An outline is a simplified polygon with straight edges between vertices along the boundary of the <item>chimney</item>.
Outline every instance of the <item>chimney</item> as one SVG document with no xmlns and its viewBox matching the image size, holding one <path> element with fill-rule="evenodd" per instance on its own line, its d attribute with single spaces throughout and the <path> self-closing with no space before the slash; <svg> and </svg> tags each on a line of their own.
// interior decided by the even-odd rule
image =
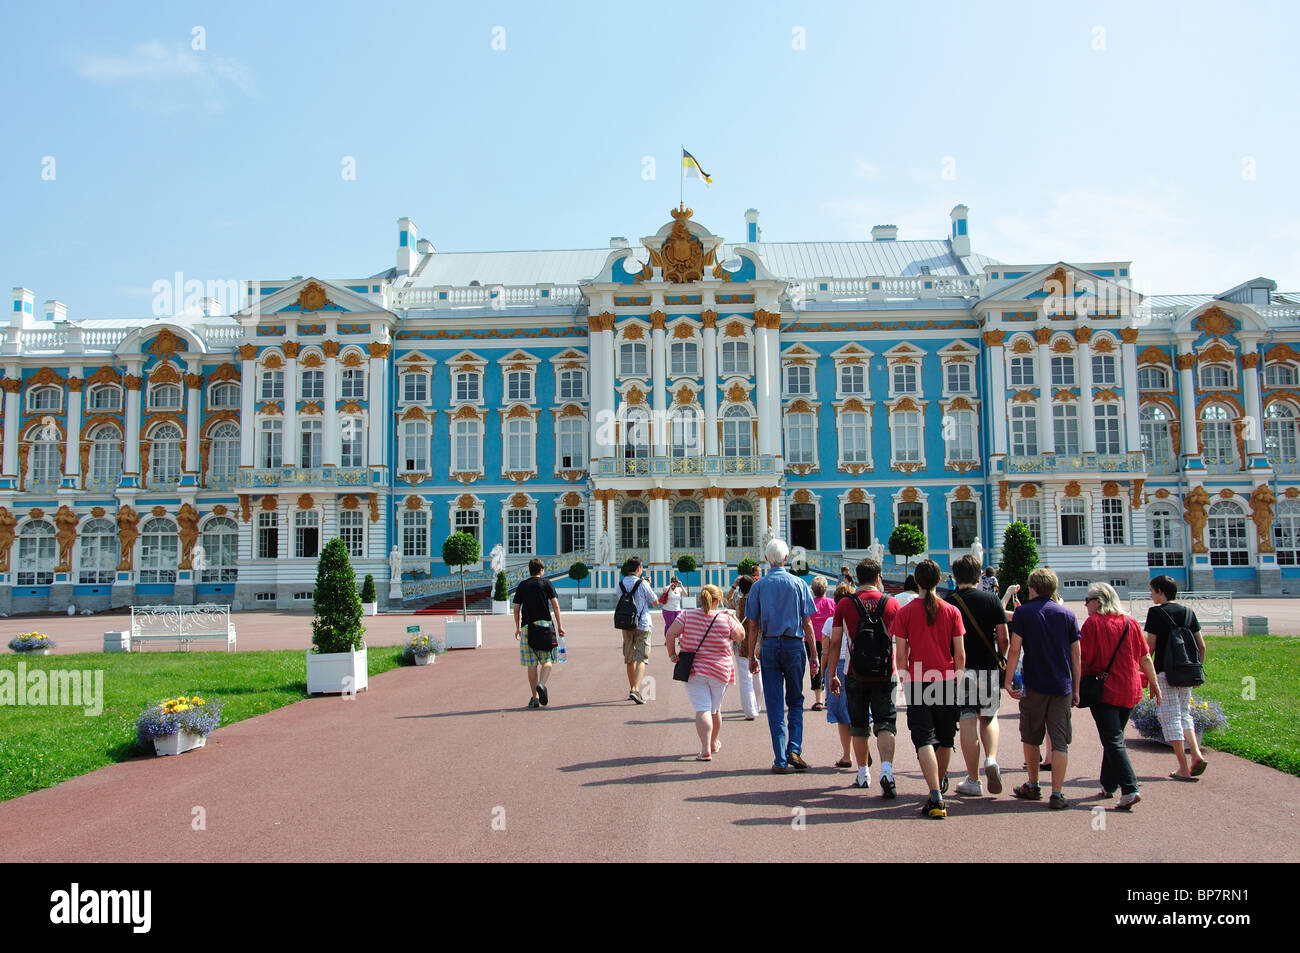
<svg viewBox="0 0 1300 953">
<path fill-rule="evenodd" d="M 873 241 L 893 241 L 897 240 L 898 232 L 898 227 L 895 225 L 876 225 L 871 230 L 871 236 Z"/>
<path fill-rule="evenodd" d="M 622 248 L 626 248 L 630 247 L 627 237 L 618 236 L 610 237 L 609 246 L 611 249 Z"/>
<path fill-rule="evenodd" d="M 413 272 L 418 262 L 418 256 L 416 250 L 416 244 L 418 240 L 418 229 L 408 216 L 398 219 L 399 231 L 399 243 L 397 253 L 396 269 L 399 274 L 409 274 Z"/>
<path fill-rule="evenodd" d="M 751 208 L 746 210 L 745 214 L 746 228 L 746 242 L 753 243 L 761 242 L 761 230 L 758 225 L 759 213 L 757 209 Z"/>
<path fill-rule="evenodd" d="M 951 209 L 950 216 L 952 224 L 951 231 L 951 241 L 953 253 L 958 257 L 968 257 L 971 253 L 971 249 L 967 219 L 969 210 L 964 204 L 960 204 Z"/>
<path fill-rule="evenodd" d="M 11 317 L 11 326 L 20 327 L 30 324 L 34 317 L 34 292 L 25 288 L 15 287 L 12 294 L 13 302 Z"/>
<path fill-rule="evenodd" d="M 45 301 L 43 309 L 44 320 L 50 322 L 67 321 L 67 306 L 63 303 L 54 299 Z"/>
</svg>

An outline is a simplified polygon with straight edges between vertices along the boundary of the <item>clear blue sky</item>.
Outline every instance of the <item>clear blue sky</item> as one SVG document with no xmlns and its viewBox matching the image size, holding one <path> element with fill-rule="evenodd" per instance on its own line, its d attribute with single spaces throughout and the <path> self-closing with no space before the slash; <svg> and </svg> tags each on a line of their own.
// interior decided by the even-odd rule
<svg viewBox="0 0 1300 953">
<path fill-rule="evenodd" d="M 0 85 L 7 140 L 0 154 L 0 281 L 68 302 L 73 318 L 148 315 L 153 281 L 180 272 L 203 279 L 366 275 L 394 264 L 397 217 L 409 214 L 440 250 L 593 247 L 653 233 L 678 199 L 678 145 L 684 142 L 716 182 L 685 184 L 698 220 L 729 239 L 741 240 L 745 208 L 758 207 L 766 241 L 865 239 L 872 224 L 897 223 L 901 238 L 944 238 L 952 205 L 969 204 L 974 249 L 1008 262 L 1134 260 L 1134 276 L 1156 293 L 1217 292 L 1261 273 L 1300 291 L 1296 9 L 1288 3 L 947 3 L 927 4 L 443 4 L 169 4 L 125 12 L 115 4 L 6 4 L 0 15 Z M 355 157 L 356 180 L 341 176 L 346 156 Z M 656 160 L 656 179 L 642 177 L 646 156 Z M 46 156 L 54 158 L 54 180 L 41 178 Z M 197 25 L 207 49 L 192 49 Z"/>
</svg>

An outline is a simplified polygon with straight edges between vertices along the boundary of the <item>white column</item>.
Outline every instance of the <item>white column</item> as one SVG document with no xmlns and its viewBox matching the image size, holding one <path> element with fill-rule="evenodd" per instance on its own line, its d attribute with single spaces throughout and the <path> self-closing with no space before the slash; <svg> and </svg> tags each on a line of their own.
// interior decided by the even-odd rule
<svg viewBox="0 0 1300 953">
<path fill-rule="evenodd" d="M 1182 453 L 1187 456 L 1197 455 L 1199 449 L 1196 410 L 1196 401 L 1192 354 L 1192 342 L 1180 342 L 1178 346 L 1179 376 L 1182 443 Z"/>
<path fill-rule="evenodd" d="M 609 430 L 610 440 L 602 447 L 599 456 L 607 458 L 616 457 L 616 449 L 613 437 L 612 416 L 615 406 L 615 365 L 613 318 L 611 313 L 599 336 L 600 344 L 600 358 L 603 365 L 602 394 L 602 408 L 611 424 Z"/>
<path fill-rule="evenodd" d="M 1050 348 L 1047 341 L 1037 344 L 1039 397 L 1038 395 L 1038 405 L 1039 449 L 1041 453 L 1055 453 L 1054 434 L 1054 423 L 1052 414 Z"/>
<path fill-rule="evenodd" d="M 1260 455 L 1264 452 L 1262 439 L 1264 422 L 1260 392 L 1258 368 L 1259 358 L 1254 341 L 1241 340 L 1243 363 L 1243 382 L 1245 402 L 1244 406 L 1246 415 L 1254 418 L 1255 423 L 1254 427 L 1246 426 L 1246 449 L 1248 454 Z M 1245 359 L 1248 354 L 1254 358 L 1254 363 L 1246 364 Z"/>
<path fill-rule="evenodd" d="M 780 382 L 772 380 L 770 353 L 771 343 L 766 330 L 762 325 L 766 323 L 765 315 L 755 314 L 756 359 L 756 385 L 754 393 L 754 403 L 758 421 L 757 451 L 758 455 L 771 455 L 775 453 L 769 438 L 770 431 L 767 426 L 767 418 L 770 413 L 770 394 L 774 387 L 779 395 Z"/>
<path fill-rule="evenodd" d="M 756 526 L 755 528 L 756 540 L 760 547 L 768 527 L 768 500 L 760 496 L 758 500 Z M 773 535 L 777 535 L 775 529 Z"/>
<path fill-rule="evenodd" d="M 1096 442 L 1095 419 L 1093 400 L 1093 380 L 1090 344 L 1080 340 L 1077 346 L 1076 358 L 1079 368 L 1081 388 L 1080 426 L 1081 447 L 1084 452 L 1095 452 L 1097 448 Z"/>
<path fill-rule="evenodd" d="M 16 477 L 18 473 L 17 451 L 18 447 L 20 403 L 19 391 L 15 388 L 11 390 L 6 387 L 4 405 L 3 475 Z M 10 369 L 7 373 L 16 378 L 17 369 Z M 11 385 L 11 379 L 6 378 L 5 385 Z M 12 383 L 17 384 L 16 379 L 12 379 Z"/>
<path fill-rule="evenodd" d="M 718 453 L 718 362 L 716 324 L 717 316 L 714 311 L 706 311 L 702 314 L 704 359 L 703 368 L 703 392 L 701 396 L 704 412 L 704 454 L 715 457 Z"/>
<path fill-rule="evenodd" d="M 387 462 L 383 451 L 384 445 L 384 432 L 390 423 L 389 410 L 387 404 L 386 381 L 384 372 L 385 358 L 374 356 L 376 345 L 371 345 L 372 355 L 369 361 L 368 388 L 369 405 L 368 426 L 368 455 L 367 464 L 373 466 L 382 465 Z M 385 345 L 382 351 L 386 357 L 387 350 Z"/>
<path fill-rule="evenodd" d="M 323 461 L 326 466 L 339 466 L 341 462 L 341 447 L 337 406 L 337 342 L 326 342 L 327 356 L 325 360 L 324 403 L 324 423 L 323 434 L 324 446 Z"/>
<path fill-rule="evenodd" d="M 780 361 L 779 316 L 773 314 L 770 320 L 771 327 L 764 329 L 768 337 L 769 386 L 766 425 L 768 433 L 768 443 L 774 455 L 783 455 L 782 429 L 781 424 L 782 415 Z"/>
<path fill-rule="evenodd" d="M 999 344 L 987 348 L 989 383 L 989 405 L 991 410 L 993 437 L 993 454 L 1008 454 L 1008 433 L 1006 405 L 1005 363 L 1004 348 Z"/>
<path fill-rule="evenodd" d="M 127 380 L 124 443 L 124 473 L 140 477 L 140 378 L 136 376 L 134 382 Z M 127 373 L 128 378 L 132 377 L 134 369 L 128 368 Z"/>
<path fill-rule="evenodd" d="M 654 584 L 657 587 L 667 581 L 661 577 L 669 568 L 670 533 L 668 511 L 668 499 L 649 499 L 651 541 L 650 562 L 654 572 Z"/>
<path fill-rule="evenodd" d="M 593 461 L 602 456 L 599 440 L 602 428 L 605 391 L 603 384 L 608 362 L 600 359 L 602 334 L 598 322 L 593 315 L 589 320 L 588 347 L 589 386 L 590 390 L 589 454 Z M 602 503 L 597 508 L 598 518 L 597 525 L 603 525 Z"/>
<path fill-rule="evenodd" d="M 65 460 L 65 475 L 69 477 L 77 477 L 80 472 L 80 433 L 82 422 L 82 391 L 80 386 L 75 391 L 69 386 Z M 74 485 L 79 481 L 74 480 Z"/>
<path fill-rule="evenodd" d="M 201 362 L 195 360 L 188 363 L 190 373 L 185 377 L 186 391 L 186 437 L 184 463 L 184 471 L 198 475 L 200 466 L 199 447 L 201 425 L 200 421 L 202 377 L 200 373 Z"/>
<path fill-rule="evenodd" d="M 240 463 L 241 467 L 253 467 L 255 463 L 255 440 L 257 424 L 255 409 L 255 400 L 257 383 L 255 365 L 255 361 L 250 358 L 241 361 L 241 392 Z"/>
<path fill-rule="evenodd" d="M 1125 421 L 1125 450 L 1129 452 L 1140 450 L 1140 420 L 1139 391 L 1137 381 L 1136 341 L 1137 329 L 1125 329 L 1121 331 L 1122 340 L 1121 352 L 1123 391 L 1123 409 Z"/>
<path fill-rule="evenodd" d="M 667 381 L 665 316 L 662 311 L 651 314 L 652 326 L 652 399 L 653 403 L 652 436 L 651 454 L 658 457 L 667 455 L 666 445 Z"/>
<path fill-rule="evenodd" d="M 725 538 L 722 533 L 721 508 L 721 500 L 707 496 L 704 501 L 703 527 L 704 535 L 705 557 L 706 563 L 720 563 L 724 561 L 725 551 Z"/>
<path fill-rule="evenodd" d="M 297 400 L 298 396 L 297 379 L 297 356 L 286 358 L 284 370 L 284 393 L 283 446 L 282 465 L 298 467 L 300 460 L 300 450 L 297 423 Z M 292 353 L 297 354 L 296 347 Z"/>
<path fill-rule="evenodd" d="M 594 555 L 600 551 L 599 540 L 605 535 L 606 527 L 604 516 L 604 503 L 593 495 L 590 506 L 590 510 L 593 520 L 593 536 L 591 549 Z M 599 567 L 601 563 L 596 563 L 594 569 Z"/>
</svg>

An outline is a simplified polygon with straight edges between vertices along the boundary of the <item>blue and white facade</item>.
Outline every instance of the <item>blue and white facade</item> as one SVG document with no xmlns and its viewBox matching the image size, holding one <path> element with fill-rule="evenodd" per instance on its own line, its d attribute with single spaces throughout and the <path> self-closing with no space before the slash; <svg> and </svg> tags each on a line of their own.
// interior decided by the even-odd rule
<svg viewBox="0 0 1300 953">
<path fill-rule="evenodd" d="M 319 547 L 339 535 L 391 603 L 415 604 L 459 584 L 439 561 L 442 539 L 459 528 L 504 551 L 512 578 L 537 554 L 557 573 L 579 559 L 595 569 L 583 587 L 608 594 L 624 558 L 641 555 L 658 586 L 686 553 L 716 582 L 772 533 L 806 548 L 818 569 L 854 562 L 902 521 L 918 524 L 944 567 L 979 539 L 990 562 L 1010 520 L 1026 521 L 1069 592 L 1098 579 L 1136 590 L 1161 571 L 1194 588 L 1278 593 L 1299 573 L 1300 301 L 1261 277 L 1216 296 L 1139 296 L 1127 261 L 1009 265 L 973 252 L 966 206 L 954 208 L 943 240 L 904 241 L 887 225 L 862 242 L 764 243 L 755 211 L 747 212 L 745 242 L 727 243 L 680 208 L 653 236 L 586 250 L 442 254 L 400 219 L 396 267 L 366 278 L 242 282 L 236 308 L 197 307 L 133 321 L 69 320 L 62 305 L 17 287 L 0 351 L 5 396 L 0 494 L 0 611 L 13 612 L 154 602 L 236 601 L 244 607 L 309 605 Z"/>
</svg>

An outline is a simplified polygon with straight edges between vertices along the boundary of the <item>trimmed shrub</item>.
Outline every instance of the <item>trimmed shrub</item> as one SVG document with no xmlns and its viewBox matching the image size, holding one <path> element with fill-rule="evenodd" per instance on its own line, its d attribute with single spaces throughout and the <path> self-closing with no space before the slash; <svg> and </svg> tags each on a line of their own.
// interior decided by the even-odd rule
<svg viewBox="0 0 1300 953">
<path fill-rule="evenodd" d="M 910 559 L 925 552 L 928 546 L 927 538 L 921 530 L 912 524 L 904 523 L 895 527 L 889 538 L 888 545 L 889 552 L 895 556 L 900 555 L 905 556 L 905 572 L 910 572 Z"/>
<path fill-rule="evenodd" d="M 1004 594 L 1011 584 L 1018 583 L 1027 599 L 1027 581 L 1029 576 L 1038 565 L 1038 555 L 1036 545 L 1028 526 L 1024 522 L 1016 521 L 1009 524 L 1005 530 L 999 565 L 996 572 L 1000 593 Z"/>
<path fill-rule="evenodd" d="M 361 601 L 346 545 L 341 539 L 335 538 L 327 543 L 319 559 L 314 595 L 313 645 L 316 652 L 321 654 L 340 653 L 364 648 Z"/>
<path fill-rule="evenodd" d="M 367 574 L 362 585 L 360 599 L 363 604 L 372 604 L 377 603 L 377 594 L 374 579 L 372 574 Z"/>
<path fill-rule="evenodd" d="M 497 602 L 504 602 L 509 600 L 509 595 L 506 575 L 503 570 L 496 574 L 493 595 L 493 600 Z"/>
<path fill-rule="evenodd" d="M 464 532 L 455 532 L 445 539 L 442 549 L 442 557 L 446 565 L 452 569 L 460 568 L 462 596 L 462 620 L 467 619 L 467 600 L 464 581 L 464 567 L 481 562 L 481 545 L 474 535 Z"/>
<path fill-rule="evenodd" d="M 582 588 L 581 584 L 589 575 L 589 568 L 581 561 L 577 561 L 568 569 L 568 577 L 579 584 L 579 597 L 581 597 Z"/>
</svg>

